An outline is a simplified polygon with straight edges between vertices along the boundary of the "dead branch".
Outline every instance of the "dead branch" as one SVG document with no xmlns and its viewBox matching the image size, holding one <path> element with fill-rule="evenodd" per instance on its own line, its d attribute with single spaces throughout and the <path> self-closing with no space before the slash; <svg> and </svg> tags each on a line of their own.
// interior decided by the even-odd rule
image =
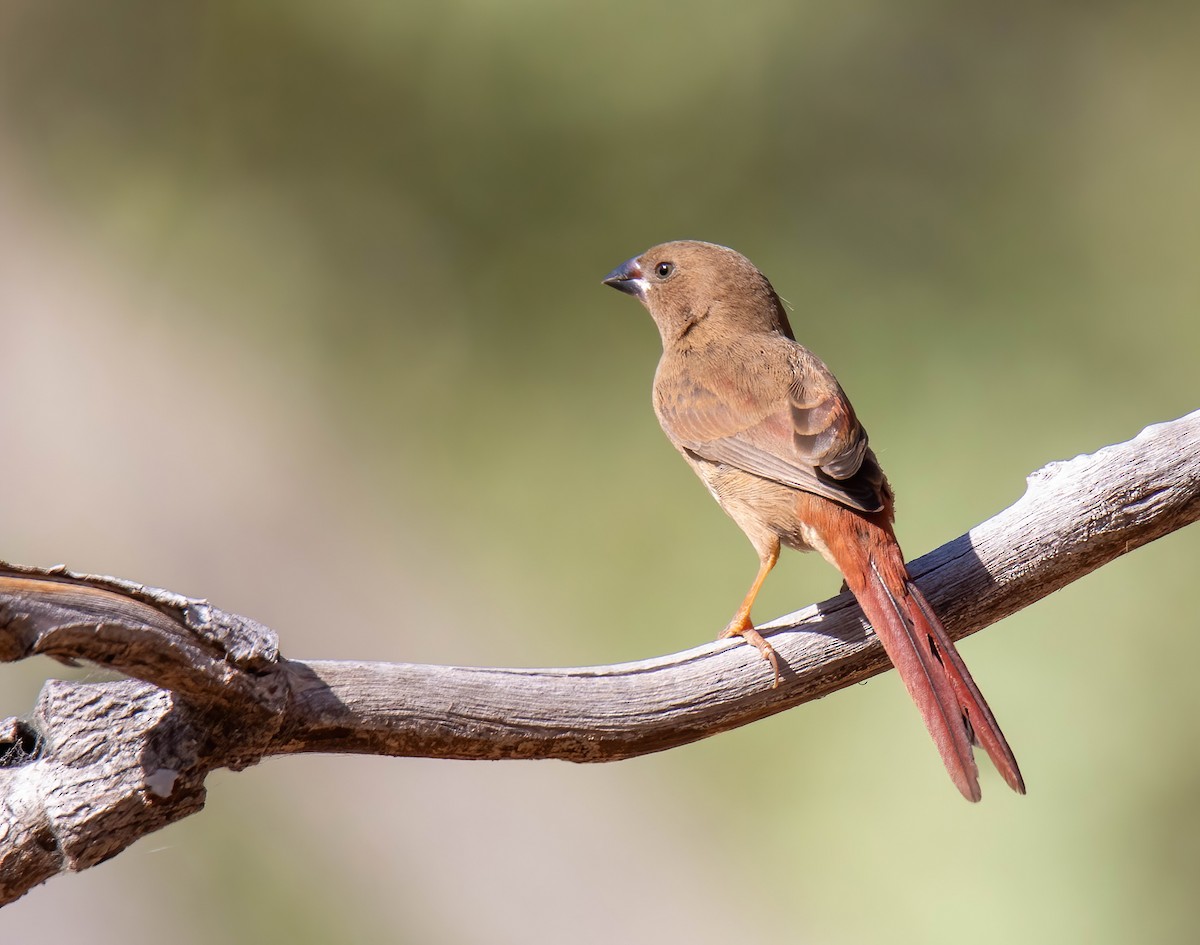
<svg viewBox="0 0 1200 945">
<path fill-rule="evenodd" d="M 43 653 L 67 662 L 86 660 L 132 677 L 109 683 L 47 681 L 31 717 L 0 722 L 0 903 L 9 902 L 61 870 L 82 870 L 112 856 L 146 834 L 202 808 L 207 774 L 217 768 L 241 769 L 271 755 L 320 751 L 468 759 L 556 758 L 580 762 L 612 761 L 678 746 L 754 721 L 853 684 L 887 668 L 886 659 L 850 594 L 816 604 L 769 625 L 772 642 L 786 665 L 779 689 L 754 648 L 727 641 L 637 663 L 563 669 L 492 669 L 392 663 L 288 660 L 279 655 L 275 634 L 260 623 L 169 592 L 110 578 L 0 564 L 0 660 L 12 661 Z M 1178 420 L 1149 427 L 1132 440 L 1046 467 L 1029 477 L 1027 492 L 1016 504 L 912 564 L 912 572 L 955 638 L 974 633 L 1119 556 L 1200 518 L 1200 410 Z"/>
</svg>

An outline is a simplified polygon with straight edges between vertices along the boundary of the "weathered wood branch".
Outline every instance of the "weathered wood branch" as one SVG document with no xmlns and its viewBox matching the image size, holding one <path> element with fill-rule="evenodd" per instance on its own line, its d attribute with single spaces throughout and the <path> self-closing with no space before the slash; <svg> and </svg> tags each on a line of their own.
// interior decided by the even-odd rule
<svg viewBox="0 0 1200 945">
<path fill-rule="evenodd" d="M 133 678 L 103 683 L 47 681 L 31 717 L 0 722 L 0 903 L 12 900 L 59 871 L 85 869 L 119 852 L 139 837 L 202 808 L 206 774 L 220 767 L 240 769 L 271 755 L 318 751 L 469 759 L 556 758 L 580 762 L 611 761 L 682 745 L 753 721 L 858 682 L 887 668 L 887 660 L 848 593 L 769 624 L 772 642 L 785 666 L 782 685 L 772 690 L 770 671 L 753 648 L 726 641 L 643 662 L 574 669 L 493 669 L 365 662 L 300 661 L 282 658 L 270 629 L 200 601 L 110 578 L 0 564 L 0 661 L 44 653 L 65 661 L 88 660 Z M 1110 560 L 1200 518 L 1200 412 L 1148 428 L 1132 440 L 1035 472 L 1021 501 L 912 564 L 914 575 L 955 638 L 970 634 L 1038 600 Z"/>
</svg>

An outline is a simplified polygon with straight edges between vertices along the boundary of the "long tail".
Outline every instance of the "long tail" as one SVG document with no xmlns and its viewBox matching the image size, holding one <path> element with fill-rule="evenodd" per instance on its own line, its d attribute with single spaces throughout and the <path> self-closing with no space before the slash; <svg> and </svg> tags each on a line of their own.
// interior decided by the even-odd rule
<svg viewBox="0 0 1200 945">
<path fill-rule="evenodd" d="M 1025 787 L 1016 760 L 987 704 L 933 609 L 910 579 L 899 546 L 884 514 L 868 517 L 820 499 L 822 524 L 816 528 L 826 547 L 822 549 L 842 573 L 914 700 L 954 782 L 966 799 L 977 802 L 981 797 L 972 745 L 982 746 L 1010 788 L 1024 795 Z"/>
</svg>

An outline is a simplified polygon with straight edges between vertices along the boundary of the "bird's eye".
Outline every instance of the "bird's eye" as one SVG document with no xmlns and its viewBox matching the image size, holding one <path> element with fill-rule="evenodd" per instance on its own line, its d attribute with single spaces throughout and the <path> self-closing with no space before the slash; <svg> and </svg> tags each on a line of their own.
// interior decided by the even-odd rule
<svg viewBox="0 0 1200 945">
<path fill-rule="evenodd" d="M 670 276 L 674 270 L 674 264 L 669 262 L 659 262 L 655 268 L 655 272 L 658 278 L 664 280 Z"/>
</svg>

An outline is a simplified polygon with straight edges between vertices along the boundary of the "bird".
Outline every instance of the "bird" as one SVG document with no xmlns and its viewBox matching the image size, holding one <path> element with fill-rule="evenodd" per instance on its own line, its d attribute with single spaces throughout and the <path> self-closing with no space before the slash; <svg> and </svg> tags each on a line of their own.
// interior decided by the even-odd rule
<svg viewBox="0 0 1200 945">
<path fill-rule="evenodd" d="M 956 788 L 971 802 L 981 798 L 973 746 L 982 746 L 1009 787 L 1024 795 L 1025 783 L 1003 733 L 936 613 L 910 577 L 894 531 L 894 494 L 854 409 L 832 371 L 796 340 L 783 304 L 768 279 L 742 253 L 714 243 L 684 240 L 661 243 L 617 266 L 601 282 L 640 300 L 659 330 L 663 351 L 653 381 L 653 406 L 663 431 L 719 504 L 745 534 L 759 556 L 759 568 L 747 594 L 719 638 L 739 636 L 756 647 L 774 671 L 774 687 L 781 681 L 778 656 L 750 619 L 754 601 L 784 546 L 801 551 L 815 550 L 840 571 L 914 701 Z"/>
</svg>

